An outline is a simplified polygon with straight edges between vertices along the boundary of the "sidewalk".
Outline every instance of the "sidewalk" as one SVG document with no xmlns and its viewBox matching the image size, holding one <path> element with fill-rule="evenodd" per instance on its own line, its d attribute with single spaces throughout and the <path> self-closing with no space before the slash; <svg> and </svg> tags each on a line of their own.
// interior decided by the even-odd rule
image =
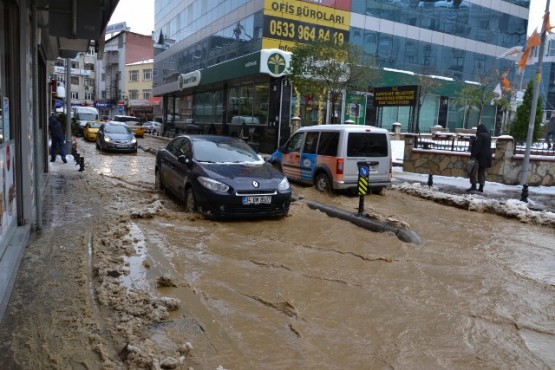
<svg viewBox="0 0 555 370">
<path fill-rule="evenodd" d="M 471 195 L 477 198 L 490 199 L 496 200 L 501 203 L 506 203 L 511 200 L 517 201 L 521 201 L 523 187 L 520 185 L 508 185 L 486 181 L 484 189 L 484 193 L 475 192 L 471 193 L 465 192 L 470 186 L 468 178 L 458 177 L 451 177 L 432 175 L 432 188 L 439 192 L 448 194 L 466 196 Z M 527 205 L 530 210 L 555 212 L 555 187 L 535 186 L 530 186 L 528 189 Z M 428 187 L 429 174 L 423 174 L 404 172 L 401 167 L 393 167 L 393 185 L 400 185 L 404 183 L 417 184 L 424 187 Z"/>
</svg>

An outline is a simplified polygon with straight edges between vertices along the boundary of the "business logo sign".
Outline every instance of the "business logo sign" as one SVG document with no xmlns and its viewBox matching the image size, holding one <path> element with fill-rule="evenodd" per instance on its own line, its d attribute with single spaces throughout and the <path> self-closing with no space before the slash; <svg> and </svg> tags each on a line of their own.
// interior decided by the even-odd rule
<svg viewBox="0 0 555 370">
<path fill-rule="evenodd" d="M 200 84 L 201 77 L 201 73 L 200 70 L 197 70 L 192 72 L 184 74 L 180 74 L 178 78 L 178 90 L 182 90 L 186 88 L 197 86 Z"/>
<path fill-rule="evenodd" d="M 287 52 L 277 49 L 264 49 L 260 51 L 260 73 L 265 73 L 270 75 L 273 77 L 278 77 L 282 76 L 290 65 L 291 57 L 291 53 Z"/>
</svg>

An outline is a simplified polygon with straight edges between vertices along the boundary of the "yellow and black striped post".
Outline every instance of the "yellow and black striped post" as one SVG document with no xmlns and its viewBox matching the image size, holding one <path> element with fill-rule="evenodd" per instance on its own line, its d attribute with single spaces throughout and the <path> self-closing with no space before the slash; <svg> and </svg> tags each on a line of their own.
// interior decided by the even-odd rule
<svg viewBox="0 0 555 370">
<path fill-rule="evenodd" d="M 358 186 L 357 184 L 359 199 L 359 205 L 358 214 L 359 216 L 364 215 L 364 196 L 368 193 L 369 173 L 369 164 L 366 162 L 357 162 L 358 168 Z"/>
</svg>

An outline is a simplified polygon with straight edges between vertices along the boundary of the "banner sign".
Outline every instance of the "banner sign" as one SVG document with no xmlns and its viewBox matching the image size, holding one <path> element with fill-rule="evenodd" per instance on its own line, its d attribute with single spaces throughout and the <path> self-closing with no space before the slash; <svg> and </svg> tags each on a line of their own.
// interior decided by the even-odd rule
<svg viewBox="0 0 555 370">
<path fill-rule="evenodd" d="M 350 11 L 343 10 L 310 2 L 293 2 L 282 0 L 265 0 L 264 7 L 263 49 L 278 48 L 285 51 L 291 51 L 297 42 L 302 43 L 309 43 L 321 39 L 335 40 L 339 45 L 348 42 L 350 23 Z M 344 1 L 341 6 L 345 7 Z"/>
</svg>

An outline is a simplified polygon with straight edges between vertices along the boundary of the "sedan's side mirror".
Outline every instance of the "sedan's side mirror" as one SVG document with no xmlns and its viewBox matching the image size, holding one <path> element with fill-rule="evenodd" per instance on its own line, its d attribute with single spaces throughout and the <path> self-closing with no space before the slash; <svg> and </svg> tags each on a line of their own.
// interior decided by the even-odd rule
<svg viewBox="0 0 555 370">
<path fill-rule="evenodd" d="M 177 159 L 179 160 L 177 161 L 186 165 L 190 165 L 192 163 L 191 158 L 185 155 L 179 155 Z"/>
</svg>

